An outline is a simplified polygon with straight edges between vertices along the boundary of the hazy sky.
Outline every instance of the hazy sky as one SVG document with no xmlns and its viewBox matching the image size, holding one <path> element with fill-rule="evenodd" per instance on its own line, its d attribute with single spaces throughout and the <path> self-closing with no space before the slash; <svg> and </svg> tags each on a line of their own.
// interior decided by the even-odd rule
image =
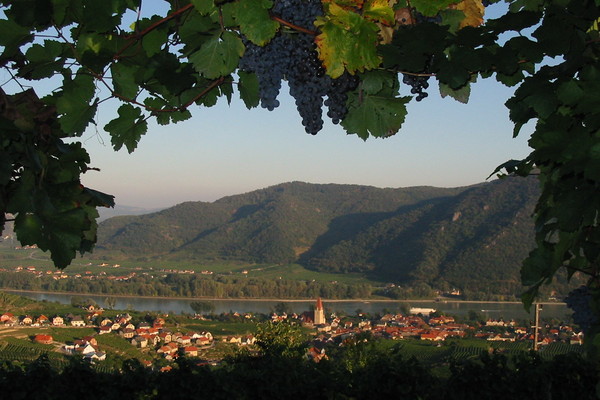
<svg viewBox="0 0 600 400">
<path fill-rule="evenodd" d="M 187 201 L 211 201 L 227 195 L 242 193 L 284 182 L 293 181 L 373 185 L 379 187 L 402 187 L 422 185 L 453 187 L 482 182 L 501 163 L 512 158 L 522 158 L 529 154 L 527 128 L 517 140 L 512 138 L 512 126 L 504 103 L 513 91 L 492 79 L 475 84 L 469 104 L 465 105 L 449 98 L 441 99 L 436 84 L 431 85 L 428 98 L 419 103 L 412 101 L 404 128 L 391 138 L 363 140 L 354 135 L 346 135 L 341 127 L 326 123 L 324 129 L 316 136 L 305 134 L 291 97 L 282 95 L 281 107 L 271 112 L 261 109 L 247 110 L 239 99 L 229 105 L 224 101 L 212 108 L 192 108 L 193 118 L 185 122 L 169 126 L 151 125 L 134 153 L 130 154 L 124 149 L 115 153 L 110 146 L 110 137 L 100 129 L 88 131 L 82 139 L 91 156 L 93 166 L 100 168 L 102 172 L 90 171 L 84 177 L 84 185 L 115 195 L 117 204 L 146 207 L 164 207 Z M 111 111 L 107 110 L 100 113 L 100 127 L 111 118 Z"/>
</svg>

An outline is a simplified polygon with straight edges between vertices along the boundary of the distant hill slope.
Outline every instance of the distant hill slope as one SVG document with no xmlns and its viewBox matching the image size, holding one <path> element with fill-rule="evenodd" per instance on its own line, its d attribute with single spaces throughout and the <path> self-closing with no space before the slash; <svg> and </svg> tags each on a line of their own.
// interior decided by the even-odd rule
<svg viewBox="0 0 600 400">
<path fill-rule="evenodd" d="M 536 179 L 510 178 L 467 187 L 452 188 L 416 187 L 396 189 L 385 189 L 355 185 L 286 183 L 239 195 L 226 197 L 211 203 L 188 202 L 148 215 L 109 218 L 100 225 L 98 247 L 135 256 L 139 255 L 206 260 L 240 260 L 252 262 L 277 263 L 297 262 L 316 270 L 335 272 L 360 271 L 393 281 L 423 281 L 441 286 L 488 278 L 511 285 L 517 284 L 519 264 L 533 246 L 533 224 L 530 217 L 539 193 Z"/>
</svg>

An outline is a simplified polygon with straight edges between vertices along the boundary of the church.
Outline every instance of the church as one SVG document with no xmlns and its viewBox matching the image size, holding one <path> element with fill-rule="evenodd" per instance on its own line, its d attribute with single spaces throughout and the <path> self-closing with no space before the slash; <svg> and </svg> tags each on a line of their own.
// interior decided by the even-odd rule
<svg viewBox="0 0 600 400">
<path fill-rule="evenodd" d="M 320 297 L 317 298 L 315 307 L 312 312 L 308 311 L 301 314 L 302 324 L 306 326 L 316 326 L 326 324 L 325 314 L 322 301 Z"/>
</svg>

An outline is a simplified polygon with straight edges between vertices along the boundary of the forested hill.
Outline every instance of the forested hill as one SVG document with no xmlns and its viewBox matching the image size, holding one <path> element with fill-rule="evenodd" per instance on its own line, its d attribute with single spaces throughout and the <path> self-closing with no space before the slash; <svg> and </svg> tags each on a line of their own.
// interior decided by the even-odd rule
<svg viewBox="0 0 600 400">
<path fill-rule="evenodd" d="M 366 186 L 329 184 L 286 183 L 239 195 L 226 197 L 211 203 L 201 202 L 187 202 L 152 214 L 112 218 L 100 224 L 98 250 L 107 249 L 135 257 L 142 255 L 205 260 L 233 259 L 253 262 L 280 263 L 298 262 L 313 269 L 336 272 L 365 271 L 393 280 L 455 281 L 482 278 L 482 274 L 497 280 L 518 281 L 518 266 L 533 245 L 533 226 L 530 216 L 539 193 L 537 179 L 510 178 L 467 187 L 452 188 L 416 187 L 393 189 L 383 189 Z"/>
</svg>

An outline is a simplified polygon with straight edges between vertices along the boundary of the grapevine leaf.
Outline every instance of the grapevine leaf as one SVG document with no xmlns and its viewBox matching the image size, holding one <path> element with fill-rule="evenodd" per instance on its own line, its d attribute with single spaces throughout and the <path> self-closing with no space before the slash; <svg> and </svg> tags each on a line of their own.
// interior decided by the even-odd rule
<svg viewBox="0 0 600 400">
<path fill-rule="evenodd" d="M 368 19 L 377 22 L 379 22 L 390 25 L 394 23 L 394 11 L 390 5 L 388 0 L 367 0 L 363 6 L 363 15 Z"/>
<path fill-rule="evenodd" d="M 136 97 L 139 89 L 138 85 L 135 81 L 135 73 L 138 69 L 136 67 L 127 65 L 121 62 L 111 64 L 111 73 L 115 92 L 125 97 L 133 99 Z"/>
<path fill-rule="evenodd" d="M 345 118 L 341 123 L 348 133 L 356 134 L 366 141 L 369 135 L 376 137 L 386 137 L 394 135 L 400 128 L 403 123 L 407 113 L 406 106 L 411 97 L 386 97 L 361 95 L 354 93 L 349 96 L 348 109 L 348 113 Z"/>
<path fill-rule="evenodd" d="M 361 75 L 361 88 L 367 95 L 394 96 L 398 95 L 398 75 L 389 71 L 377 70 L 372 70 Z"/>
<path fill-rule="evenodd" d="M 227 75 L 233 72 L 237 66 L 240 58 L 243 55 L 245 48 L 240 38 L 234 32 L 225 31 L 220 36 L 216 35 L 203 44 L 201 48 L 190 56 L 190 61 L 194 65 L 195 69 L 207 78 L 212 79 Z"/>
<path fill-rule="evenodd" d="M 237 3 L 236 16 L 236 20 L 239 22 L 240 30 L 250 41 L 260 46 L 264 45 L 273 38 L 279 28 L 279 24 L 271 18 L 268 11 L 272 6 L 272 2 L 268 0 L 241 0 Z"/>
<path fill-rule="evenodd" d="M 10 19 L 0 19 L 0 46 L 9 47 L 14 47 L 33 40 L 33 36 L 30 32 L 29 28 L 17 24 L 14 20 Z"/>
<path fill-rule="evenodd" d="M 205 15 L 216 11 L 216 8 L 213 0 L 191 0 L 191 2 L 194 6 L 194 7 L 200 14 Z"/>
<path fill-rule="evenodd" d="M 95 88 L 93 76 L 82 74 L 77 74 L 74 79 L 66 78 L 63 84 L 63 90 L 56 101 L 57 112 L 61 115 L 59 121 L 62 129 L 65 133 L 78 135 L 82 134 L 95 115 L 97 107 L 97 100 L 90 105 L 90 101 L 95 93 Z"/>
<path fill-rule="evenodd" d="M 62 62 L 58 59 L 63 50 L 63 46 L 60 42 L 48 40 L 45 40 L 43 46 L 39 44 L 34 44 L 26 51 L 26 56 L 30 63 L 19 71 L 19 75 L 23 76 L 29 79 L 40 79 L 50 77 L 54 75 L 56 71 L 62 67 Z"/>
<path fill-rule="evenodd" d="M 482 3 L 482 0 L 464 0 L 454 6 L 456 9 L 462 11 L 464 15 L 464 17 L 460 24 L 459 28 L 463 28 L 469 26 L 475 27 L 479 26 L 483 23 L 483 19 L 485 8 Z"/>
<path fill-rule="evenodd" d="M 449 26 L 449 31 L 454 33 L 458 31 L 461 27 L 461 25 L 465 17 L 464 13 L 462 11 L 454 9 L 447 9 L 440 12 L 440 15 L 442 19 L 442 24 Z"/>
<path fill-rule="evenodd" d="M 343 27 L 333 24 L 322 25 L 321 29 L 322 33 L 316 37 L 316 42 L 319 52 L 319 57 L 323 62 L 328 74 L 333 78 L 337 78 L 343 74 L 345 69 L 343 56 L 346 50 L 345 32 Z"/>
<path fill-rule="evenodd" d="M 114 150 L 118 151 L 124 144 L 130 154 L 134 151 L 140 139 L 147 131 L 147 123 L 141 112 L 141 110 L 129 104 L 124 104 L 119 107 L 118 111 L 119 117 L 114 119 L 104 126 L 105 130 L 110 133 Z"/>
<path fill-rule="evenodd" d="M 466 104 L 469 100 L 471 89 L 470 83 L 456 90 L 454 90 L 444 83 L 440 82 L 439 87 L 442 98 L 449 96 L 462 103 Z"/>
<path fill-rule="evenodd" d="M 153 114 L 156 118 L 157 123 L 160 125 L 167 125 L 170 123 L 175 123 L 187 120 L 192 116 L 189 110 L 185 109 L 186 110 L 170 111 L 154 111 Z M 154 98 L 149 98 L 144 100 L 144 104 L 150 107 L 158 109 L 162 107 L 170 107 L 167 103 L 160 99 Z"/>
<path fill-rule="evenodd" d="M 168 32 L 163 29 L 155 29 L 145 34 L 142 40 L 142 46 L 148 56 L 150 57 L 162 51 L 161 50 L 168 38 Z"/>
<path fill-rule="evenodd" d="M 458 2 L 455 0 L 414 0 L 410 3 L 416 10 L 425 16 L 432 17 L 439 13 L 441 11 L 445 9 L 452 4 Z"/>
<path fill-rule="evenodd" d="M 470 81 L 471 77 L 469 71 L 462 66 L 455 62 L 445 62 L 436 75 L 440 83 L 446 84 L 450 88 L 453 90 L 457 90 L 463 87 Z"/>
<path fill-rule="evenodd" d="M 377 68 L 382 63 L 376 51 L 379 29 L 376 23 L 364 19 L 359 15 L 351 11 L 342 8 L 333 3 L 329 5 L 329 18 L 318 18 L 315 24 L 320 27 L 322 33 L 317 36 L 316 41 L 319 51 L 319 58 L 323 61 L 328 73 L 332 78 L 336 78 L 343 74 L 345 68 L 351 73 Z"/>
<path fill-rule="evenodd" d="M 573 105 L 577 103 L 584 95 L 584 89 L 574 80 L 569 80 L 569 81 L 562 83 L 559 87 L 557 91 L 557 95 L 562 104 L 569 105 Z"/>
<path fill-rule="evenodd" d="M 13 171 L 13 167 L 14 161 L 11 159 L 10 154 L 0 149 L 0 187 L 7 185 L 10 181 L 12 176 Z"/>
<path fill-rule="evenodd" d="M 248 109 L 254 108 L 258 106 L 260 101 L 259 92 L 259 88 L 258 79 L 256 75 L 252 73 L 248 73 L 243 71 L 238 71 L 239 81 L 238 88 L 241 98 Z"/>
<path fill-rule="evenodd" d="M 30 245 L 39 244 L 44 241 L 42 232 L 43 222 L 41 218 L 35 214 L 31 213 L 26 213 L 20 212 L 15 219 L 15 232 L 20 243 L 24 245 Z"/>
</svg>

